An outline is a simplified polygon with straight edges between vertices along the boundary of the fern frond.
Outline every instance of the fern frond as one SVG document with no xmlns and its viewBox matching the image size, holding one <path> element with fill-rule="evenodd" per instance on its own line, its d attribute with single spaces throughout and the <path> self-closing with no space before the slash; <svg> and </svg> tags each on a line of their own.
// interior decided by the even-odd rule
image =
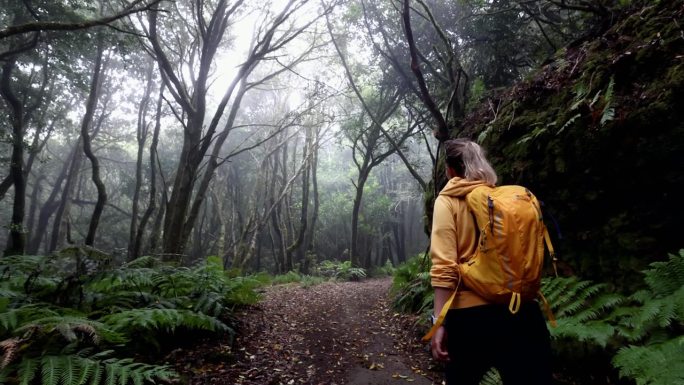
<svg viewBox="0 0 684 385">
<path fill-rule="evenodd" d="M 73 367 L 71 376 L 75 380 L 74 384 L 78 384 L 79 385 L 87 383 L 89 379 L 95 384 L 100 382 L 99 376 L 96 375 L 99 368 L 99 363 L 90 359 L 84 358 L 79 357 L 78 361 L 81 365 L 74 365 Z M 69 382 L 65 382 L 66 384 L 70 384 Z"/>
<path fill-rule="evenodd" d="M 499 373 L 495 368 L 491 368 L 491 369 L 487 371 L 481 380 L 479 384 L 480 385 L 503 385 L 503 381 Z"/>
<path fill-rule="evenodd" d="M 40 366 L 40 362 L 39 359 L 29 358 L 25 358 L 20 362 L 18 370 L 18 377 L 20 385 L 28 385 L 32 383 L 35 377 Z"/>
<path fill-rule="evenodd" d="M 168 381 L 178 376 L 169 366 L 152 365 L 136 362 L 131 358 L 102 358 L 110 352 L 104 352 L 90 357 L 81 357 L 77 355 L 50 355 L 37 359 L 24 359 L 20 364 L 16 372 L 19 383 L 28 385 L 34 382 L 36 375 L 40 373 L 41 384 L 48 385 L 79 385 L 88 383 L 92 385 L 110 384 L 119 385 L 125 385 L 130 384 L 141 385 L 146 382 L 155 383 L 160 380 Z M 11 376 L 12 370 L 5 370 L 2 375 Z"/>
<path fill-rule="evenodd" d="M 614 335 L 615 331 L 614 327 L 602 321 L 590 321 L 588 322 L 580 321 L 574 318 L 557 319 L 557 327 L 549 330 L 553 339 L 562 338 L 569 338 L 584 342 L 591 342 L 603 347 L 607 344 L 608 340 Z"/>
<path fill-rule="evenodd" d="M 654 262 L 650 264 L 650 269 L 644 271 L 645 276 L 644 280 L 648 285 L 650 289 L 655 295 L 660 297 L 669 295 L 680 289 L 684 286 L 684 249 L 677 254 L 669 254 L 669 260 L 664 262 Z"/>
<path fill-rule="evenodd" d="M 559 317 L 566 315 L 572 314 L 577 311 L 581 307 L 583 303 L 605 288 L 605 284 L 594 284 L 589 281 L 580 281 L 573 277 L 568 278 L 555 278 L 558 282 L 551 291 L 544 287 L 546 298 L 552 306 Z"/>
<path fill-rule="evenodd" d="M 51 309 L 51 306 L 47 304 L 28 304 L 30 305 L 25 305 L 0 313 L 0 333 L 10 332 L 17 328 L 18 326 L 30 321 L 41 318 L 60 316 L 57 312 Z"/>
<path fill-rule="evenodd" d="M 113 330 L 124 333 L 130 333 L 134 331 L 153 331 L 157 330 L 171 332 L 180 327 L 195 330 L 204 330 L 218 332 L 232 332 L 232 329 L 216 318 L 187 310 L 173 309 L 132 309 L 103 317 L 100 321 L 103 323 L 111 326 Z"/>
<path fill-rule="evenodd" d="M 142 256 L 134 260 L 128 262 L 124 264 L 124 268 L 130 269 L 139 268 L 152 268 L 156 267 L 160 265 L 160 261 L 158 258 L 150 256 Z"/>
<path fill-rule="evenodd" d="M 178 268 L 167 274 L 156 274 L 151 278 L 155 289 L 153 292 L 160 294 L 162 296 L 167 298 L 187 295 L 193 292 L 196 283 L 197 277 L 190 273 L 189 268 Z"/>
<path fill-rule="evenodd" d="M 149 268 L 144 268 L 123 268 L 103 273 L 93 278 L 86 286 L 87 290 L 102 293 L 114 293 L 122 291 L 136 291 L 140 292 L 150 290 L 154 285 L 153 276 L 160 274 L 157 270 Z"/>
<path fill-rule="evenodd" d="M 15 299 L 24 298 L 25 296 L 21 293 L 17 291 L 11 289 L 7 287 L 0 287 L 0 298 L 11 299 Z"/>
<path fill-rule="evenodd" d="M 663 343 L 644 346 L 632 346 L 621 348 L 613 359 L 613 364 L 619 369 L 621 377 L 628 377 L 634 379 L 638 385 L 655 384 L 684 384 L 684 360 L 680 359 L 684 356 L 684 335 Z"/>
<path fill-rule="evenodd" d="M 117 383 L 123 385 L 127 384 L 132 381 L 135 384 L 141 384 L 143 380 L 154 382 L 157 380 L 167 381 L 177 376 L 177 374 L 167 366 L 161 366 L 144 364 L 135 362 L 129 358 L 124 359 L 109 359 L 104 362 L 105 370 L 106 374 L 105 379 L 106 384 L 111 384 L 116 385 Z"/>
<path fill-rule="evenodd" d="M 582 116 L 580 113 L 576 113 L 578 114 L 575 114 L 566 121 L 556 133 L 557 135 L 560 134 L 567 128 L 571 125 L 579 118 Z"/>
<path fill-rule="evenodd" d="M 41 377 L 43 385 L 58 385 L 63 374 L 64 368 L 64 357 L 51 356 L 44 356 L 41 361 Z"/>
<path fill-rule="evenodd" d="M 51 316 L 37 319 L 23 325 L 13 332 L 18 335 L 29 330 L 39 330 L 45 334 L 54 332 L 58 332 L 68 341 L 72 341 L 76 339 L 76 331 L 83 333 L 89 336 L 95 345 L 103 341 L 114 344 L 127 343 L 127 339 L 121 334 L 110 328 L 105 324 L 100 322 L 81 317 L 69 316 Z"/>
<path fill-rule="evenodd" d="M 601 126 L 605 125 L 609 121 L 613 120 L 615 111 L 613 107 L 614 86 L 615 84 L 614 78 L 615 77 L 611 76 L 606 92 L 605 97 L 604 95 L 605 104 L 600 121 Z"/>
<path fill-rule="evenodd" d="M 43 266 L 45 266 L 49 259 L 45 256 L 36 256 L 22 255 L 20 256 L 7 256 L 0 259 L 0 271 L 7 271 L 11 275 L 26 275 L 42 269 Z"/>
</svg>

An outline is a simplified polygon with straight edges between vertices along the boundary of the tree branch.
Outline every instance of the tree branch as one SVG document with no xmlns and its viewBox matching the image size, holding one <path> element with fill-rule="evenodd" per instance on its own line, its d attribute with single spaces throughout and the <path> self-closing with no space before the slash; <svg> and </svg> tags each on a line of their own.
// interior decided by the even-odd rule
<svg viewBox="0 0 684 385">
<path fill-rule="evenodd" d="M 402 14 L 403 18 L 405 32 L 409 47 L 411 59 L 411 69 L 417 80 L 420 91 L 420 96 L 423 102 L 431 113 L 437 124 L 437 129 L 432 131 L 439 140 L 446 140 L 449 134 L 447 125 L 445 120 L 434 101 L 430 95 L 423 75 L 420 69 L 418 58 L 416 45 L 414 39 L 410 22 L 410 17 L 409 0 L 404 0 L 404 6 Z"/>
<path fill-rule="evenodd" d="M 97 26 L 105 26 L 112 22 L 133 14 L 149 10 L 162 0 L 153 0 L 149 3 L 138 8 L 134 6 L 145 1 L 142 0 L 136 0 L 119 13 L 117 14 L 96 19 L 69 23 L 65 22 L 45 21 L 39 21 L 27 23 L 15 26 L 10 26 L 4 29 L 0 30 L 0 40 L 12 36 L 31 32 L 52 31 L 71 31 L 91 28 Z"/>
</svg>

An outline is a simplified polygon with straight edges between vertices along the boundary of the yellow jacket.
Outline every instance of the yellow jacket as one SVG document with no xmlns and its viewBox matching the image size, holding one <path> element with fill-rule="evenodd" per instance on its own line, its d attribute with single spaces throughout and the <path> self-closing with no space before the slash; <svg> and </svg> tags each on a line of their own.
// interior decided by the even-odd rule
<svg viewBox="0 0 684 385">
<path fill-rule="evenodd" d="M 476 224 L 473 216 L 470 212 L 464 199 L 465 195 L 477 187 L 486 184 L 481 181 L 469 181 L 455 176 L 446 185 L 435 200 L 432 226 L 430 251 L 432 260 L 431 277 L 432 286 L 444 288 L 454 289 L 458 281 L 459 271 L 458 264 L 467 262 L 475 253 L 477 246 L 477 239 Z M 452 303 L 451 308 L 462 308 L 488 304 L 486 300 L 461 285 L 456 297 Z"/>
</svg>

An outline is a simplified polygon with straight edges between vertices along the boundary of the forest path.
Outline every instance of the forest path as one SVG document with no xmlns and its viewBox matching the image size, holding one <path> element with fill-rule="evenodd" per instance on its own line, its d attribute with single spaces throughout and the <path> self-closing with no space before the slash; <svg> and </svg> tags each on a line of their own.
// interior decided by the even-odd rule
<svg viewBox="0 0 684 385">
<path fill-rule="evenodd" d="M 408 318 L 390 311 L 388 294 L 392 279 L 384 278 L 357 282 L 325 283 L 305 288 L 298 285 L 282 285 L 268 288 L 262 301 L 255 307 L 239 315 L 243 327 L 235 345 L 239 351 L 233 352 L 233 363 L 214 365 L 205 362 L 194 365 L 192 384 L 288 384 L 364 385 L 409 384 L 425 385 L 442 382 L 431 368 L 428 354 L 420 344 Z"/>
</svg>

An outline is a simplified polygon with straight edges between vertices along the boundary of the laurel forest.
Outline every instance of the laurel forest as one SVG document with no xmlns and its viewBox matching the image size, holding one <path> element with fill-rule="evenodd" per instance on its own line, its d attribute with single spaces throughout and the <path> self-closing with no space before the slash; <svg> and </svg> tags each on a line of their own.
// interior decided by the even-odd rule
<svg viewBox="0 0 684 385">
<path fill-rule="evenodd" d="M 684 257 L 680 231 L 683 158 L 684 4 L 677 0 L 320 0 L 120 0 L 0 0 L 0 223 L 0 384 L 110 384 L 179 383 L 256 384 L 442 382 L 441 367 L 421 344 L 433 306 L 429 250 L 433 203 L 446 181 L 443 140 L 466 137 L 484 146 L 502 184 L 520 184 L 535 192 L 559 259 L 558 278 L 547 265 L 541 287 L 558 324 L 551 327 L 554 381 L 559 384 L 684 384 Z M 494 368 L 483 377 L 481 384 L 503 383 Z"/>
</svg>

